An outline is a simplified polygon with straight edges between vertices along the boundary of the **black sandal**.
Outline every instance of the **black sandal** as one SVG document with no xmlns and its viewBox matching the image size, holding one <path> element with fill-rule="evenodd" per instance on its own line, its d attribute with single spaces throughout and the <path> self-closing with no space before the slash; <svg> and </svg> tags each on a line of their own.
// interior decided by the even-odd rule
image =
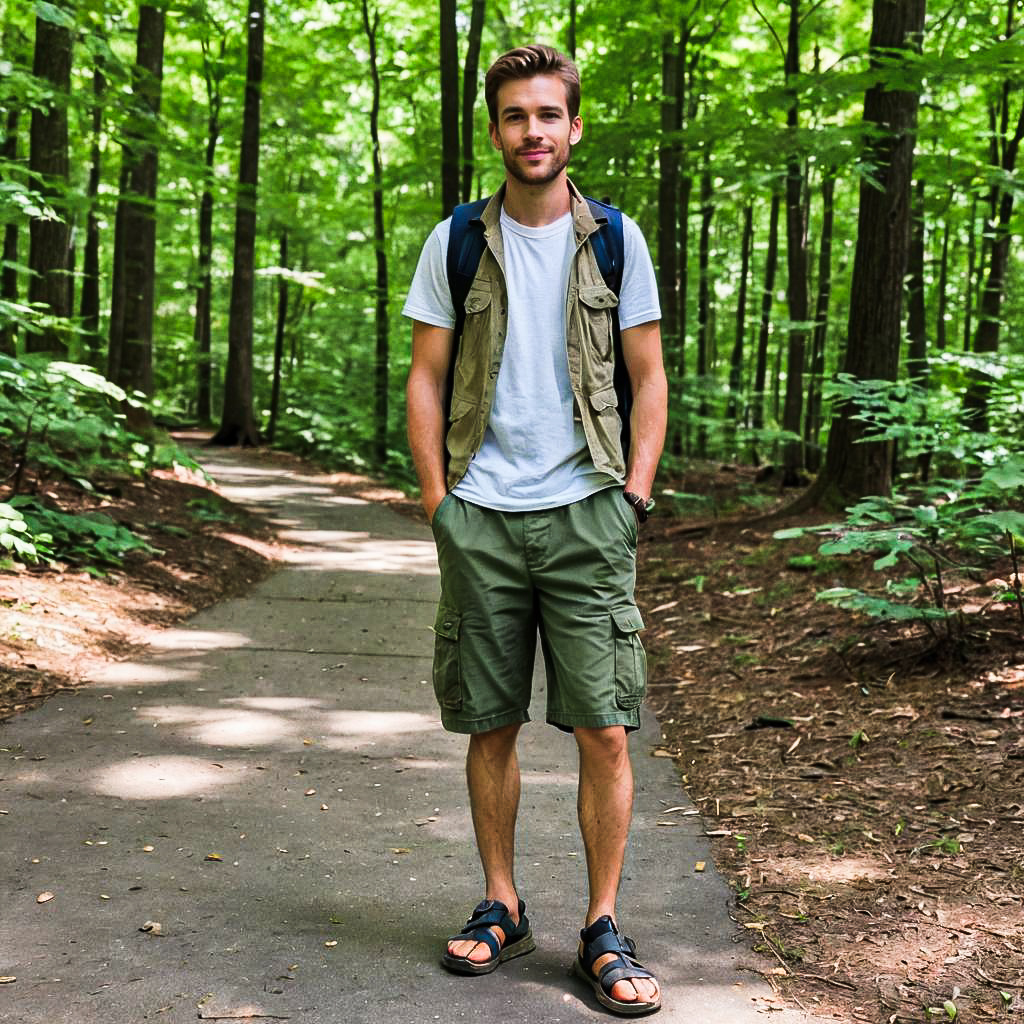
<svg viewBox="0 0 1024 1024">
<path fill-rule="evenodd" d="M 447 942 L 469 940 L 487 945 L 492 955 L 488 960 L 481 962 L 471 961 L 467 956 L 453 954 L 446 949 L 441 959 L 442 965 L 455 973 L 477 975 L 490 973 L 507 960 L 529 953 L 536 948 L 522 899 L 518 903 L 519 917 L 518 925 L 512 922 L 505 904 L 496 900 L 484 900 L 475 909 L 471 917 L 461 932 L 450 938 Z M 505 936 L 503 943 L 491 930 L 492 926 L 500 928 Z"/>
<path fill-rule="evenodd" d="M 656 1012 L 661 1006 L 660 993 L 655 1001 L 638 1000 L 626 1002 L 611 997 L 611 988 L 620 980 L 656 979 L 636 958 L 636 948 L 632 939 L 620 935 L 610 916 L 605 915 L 580 932 L 582 947 L 573 966 L 574 972 L 585 981 L 590 983 L 599 1002 L 614 1013 L 630 1016 L 636 1016 Z M 613 952 L 617 956 L 602 967 L 596 976 L 593 971 L 593 965 L 600 957 Z"/>
</svg>

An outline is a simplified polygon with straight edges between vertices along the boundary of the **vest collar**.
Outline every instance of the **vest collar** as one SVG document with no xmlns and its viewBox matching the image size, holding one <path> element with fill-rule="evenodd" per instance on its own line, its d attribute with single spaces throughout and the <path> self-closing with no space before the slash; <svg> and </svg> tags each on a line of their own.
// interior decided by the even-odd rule
<svg viewBox="0 0 1024 1024">
<path fill-rule="evenodd" d="M 585 239 L 598 230 L 607 219 L 602 217 L 600 221 L 596 220 L 588 203 L 570 179 L 567 179 L 570 198 L 570 211 L 573 221 L 574 232 L 578 243 L 582 243 Z M 500 213 L 506 190 L 506 184 L 503 183 L 487 204 L 479 218 L 485 229 L 486 236 L 498 229 L 500 224 Z"/>
</svg>

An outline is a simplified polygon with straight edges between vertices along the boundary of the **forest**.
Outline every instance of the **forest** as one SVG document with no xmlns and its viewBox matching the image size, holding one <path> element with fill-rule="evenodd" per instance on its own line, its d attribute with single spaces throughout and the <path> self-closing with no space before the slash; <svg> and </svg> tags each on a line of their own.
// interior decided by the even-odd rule
<svg viewBox="0 0 1024 1024">
<path fill-rule="evenodd" d="M 52 692 L 67 660 L 55 646 L 50 661 L 23 635 L 31 591 L 55 614 L 70 600 L 68 566 L 109 605 L 132 611 L 138 593 L 176 590 L 182 615 L 256 580 L 270 561 L 229 541 L 249 528 L 207 490 L 176 491 L 175 475 L 202 472 L 170 432 L 189 427 L 218 444 L 388 482 L 391 502 L 415 513 L 416 482 L 405 436 L 404 394 L 412 331 L 399 313 L 425 237 L 459 203 L 491 194 L 504 174 L 488 139 L 482 76 L 499 53 L 526 42 L 545 41 L 572 55 L 581 70 L 584 132 L 569 169 L 581 192 L 620 207 L 642 226 L 658 273 L 670 395 L 669 434 L 640 557 L 652 705 L 688 792 L 713 830 L 716 860 L 735 890 L 732 911 L 776 967 L 768 974 L 846 1020 L 1004 1019 L 1024 1008 L 1024 954 L 1020 933 L 1024 650 L 1024 301 L 1021 146 L 1024 141 L 1024 2 L 1015 0 L 536 0 L 305 0 L 115 4 L 105 0 L 0 0 L 0 546 L 0 641 L 0 720 Z M 875 944 L 885 943 L 895 967 L 881 976 Z"/>
</svg>

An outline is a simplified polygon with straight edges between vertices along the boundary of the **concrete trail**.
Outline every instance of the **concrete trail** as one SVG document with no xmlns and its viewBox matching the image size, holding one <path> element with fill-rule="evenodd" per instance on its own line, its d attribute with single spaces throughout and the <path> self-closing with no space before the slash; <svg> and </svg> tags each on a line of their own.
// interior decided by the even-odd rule
<svg viewBox="0 0 1024 1024">
<path fill-rule="evenodd" d="M 0 975 L 18 979 L 0 986 L 0 1019 L 11 1024 L 178 1024 L 199 1019 L 286 1019 L 307 1024 L 404 1024 L 489 1019 L 526 1024 L 610 1020 L 584 984 L 567 974 L 584 906 L 585 864 L 575 817 L 575 746 L 571 738 L 537 721 L 524 729 L 520 753 L 524 776 L 517 872 L 539 948 L 482 978 L 453 977 L 437 966 L 444 938 L 461 927 L 481 893 L 463 777 L 464 740 L 440 730 L 429 682 L 437 572 L 430 532 L 381 506 L 341 495 L 323 481 L 262 464 L 252 454 L 228 451 L 200 456 L 230 498 L 268 513 L 290 547 L 287 565 L 246 596 L 204 611 L 179 629 L 165 631 L 143 660 L 114 666 L 77 694 L 63 694 L 0 728 L 0 827 L 4 868 L 0 891 Z M 767 1012 L 771 991 L 757 975 L 737 968 L 745 950 L 727 913 L 728 888 L 714 871 L 701 817 L 674 809 L 689 804 L 669 760 L 649 756 L 660 735 L 651 715 L 633 745 L 637 784 L 635 815 L 619 917 L 665 988 L 661 1022 L 810 1024 L 796 1012 Z M 158 921 L 160 935 L 139 930 Z"/>
</svg>

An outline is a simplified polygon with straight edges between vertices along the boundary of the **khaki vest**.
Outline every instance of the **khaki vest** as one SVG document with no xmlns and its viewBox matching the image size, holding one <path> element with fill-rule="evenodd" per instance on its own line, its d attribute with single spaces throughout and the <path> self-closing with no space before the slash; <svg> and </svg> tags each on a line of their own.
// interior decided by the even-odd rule
<svg viewBox="0 0 1024 1024">
<path fill-rule="evenodd" d="M 588 239 L 600 227 L 585 200 L 570 181 L 570 205 L 576 242 L 566 299 L 566 343 L 570 381 L 574 396 L 574 418 L 582 423 L 594 466 L 622 483 L 626 474 L 621 442 L 621 425 L 613 382 L 614 364 L 612 318 L 619 299 L 604 281 Z M 507 328 L 508 305 L 500 211 L 505 189 L 504 184 L 488 203 L 481 217 L 486 245 L 465 303 L 465 324 L 457 355 L 446 445 L 450 456 L 446 484 L 451 490 L 463 476 L 482 443 L 492 408 Z"/>
</svg>

